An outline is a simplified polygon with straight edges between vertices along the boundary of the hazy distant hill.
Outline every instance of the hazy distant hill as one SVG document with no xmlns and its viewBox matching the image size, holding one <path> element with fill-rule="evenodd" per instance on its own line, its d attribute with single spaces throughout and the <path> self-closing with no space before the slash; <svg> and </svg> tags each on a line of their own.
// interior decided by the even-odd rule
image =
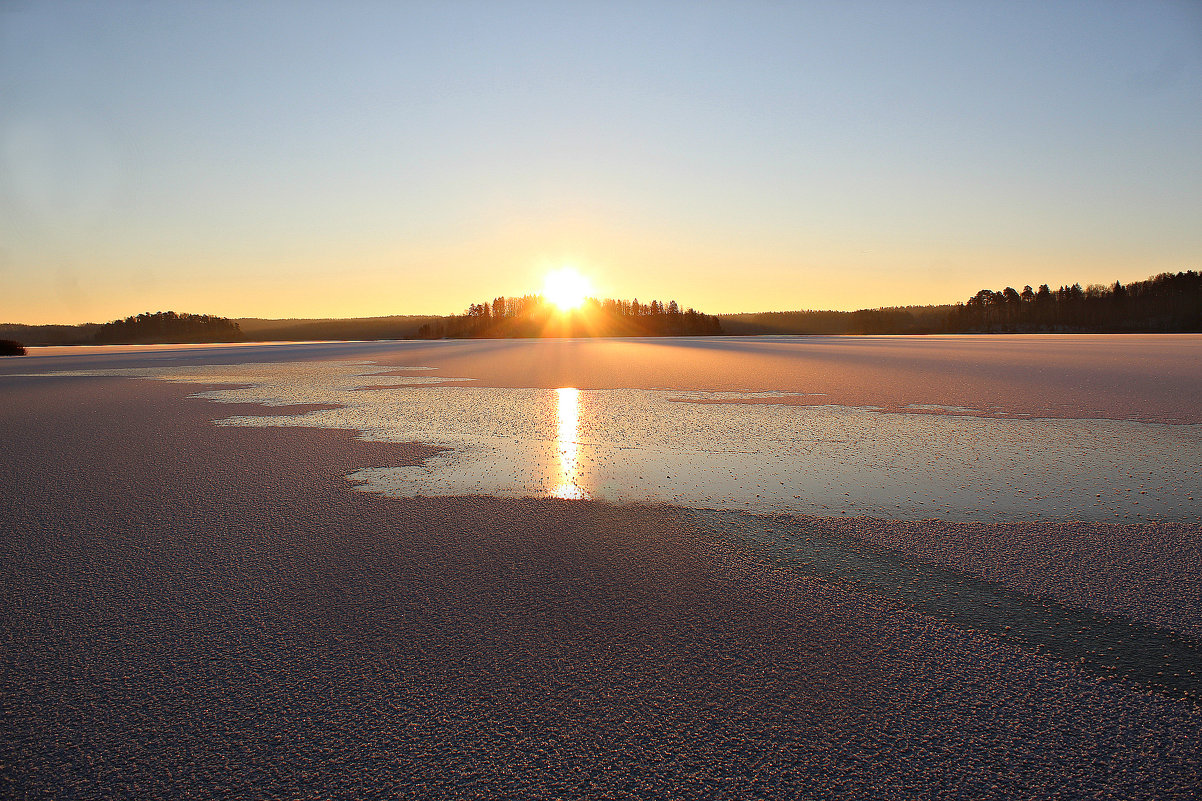
<svg viewBox="0 0 1202 801">
<path fill-rule="evenodd" d="M 275 319 L 243 318 L 236 320 L 247 339 L 265 341 L 357 340 L 400 339 L 415 338 L 420 327 L 445 319 L 435 315 L 399 315 L 395 316 L 343 319 Z"/>
<path fill-rule="evenodd" d="M 727 334 L 742 335 L 781 334 L 828 334 L 932 333 L 946 329 L 949 314 L 956 309 L 956 305 L 892 307 L 851 311 L 807 310 L 720 315 L 722 325 Z"/>
<path fill-rule="evenodd" d="M 0 324 L 0 338 L 15 340 L 26 345 L 63 345 L 94 344 L 94 334 L 100 324 L 88 323 L 76 325 L 29 325 L 10 323 Z"/>
</svg>

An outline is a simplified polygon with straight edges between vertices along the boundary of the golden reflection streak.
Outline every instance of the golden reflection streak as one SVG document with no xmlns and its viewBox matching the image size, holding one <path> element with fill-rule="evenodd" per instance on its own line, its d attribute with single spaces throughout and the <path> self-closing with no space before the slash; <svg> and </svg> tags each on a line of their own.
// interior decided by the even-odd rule
<svg viewBox="0 0 1202 801">
<path fill-rule="evenodd" d="M 556 443 L 559 460 L 559 485 L 551 492 L 554 497 L 569 499 L 588 499 L 588 494 L 580 487 L 579 434 L 579 390 L 575 388 L 558 388 L 557 393 L 557 415 L 558 425 Z"/>
</svg>

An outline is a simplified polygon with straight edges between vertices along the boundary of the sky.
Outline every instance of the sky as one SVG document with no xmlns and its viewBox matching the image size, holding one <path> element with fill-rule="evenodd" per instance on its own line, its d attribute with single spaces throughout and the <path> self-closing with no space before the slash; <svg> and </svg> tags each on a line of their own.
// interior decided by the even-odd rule
<svg viewBox="0 0 1202 801">
<path fill-rule="evenodd" d="M 548 270 L 573 265 L 602 296 L 679 301 L 709 313 L 941 303 L 963 300 L 980 289 L 1138 280 L 1162 272 L 1202 268 L 1202 2 L 577 2 L 83 2 L 0 1 L 0 322 L 76 324 L 162 309 L 238 317 L 344 317 L 461 312 L 471 302 L 538 291 Z"/>
</svg>

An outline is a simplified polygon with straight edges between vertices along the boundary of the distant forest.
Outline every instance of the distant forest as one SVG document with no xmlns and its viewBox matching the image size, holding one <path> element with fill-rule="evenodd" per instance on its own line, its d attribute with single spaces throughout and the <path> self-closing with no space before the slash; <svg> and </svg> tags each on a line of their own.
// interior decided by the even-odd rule
<svg viewBox="0 0 1202 801">
<path fill-rule="evenodd" d="M 1036 290 L 1028 285 L 1020 291 L 1010 287 L 997 291 L 983 289 L 962 303 L 951 305 L 883 308 L 852 311 L 801 311 L 722 315 L 722 324 L 727 334 L 919 334 L 942 333 L 1098 333 L 1121 332 L 1202 332 L 1202 275 L 1195 271 L 1162 274 L 1129 284 L 1063 286 L 1053 291 L 1046 283 Z"/>
<path fill-rule="evenodd" d="M 553 336 L 668 336 L 719 335 L 724 332 L 718 317 L 704 314 L 691 308 L 681 309 L 674 299 L 665 304 L 656 299 L 644 305 L 638 301 L 587 298 L 579 309 L 563 313 L 536 294 L 518 297 L 497 297 L 490 303 L 472 304 L 464 313 L 428 323 L 418 328 L 417 337 L 426 339 L 475 337 L 502 338 Z"/>
<path fill-rule="evenodd" d="M 559 316 L 536 295 L 495 299 L 490 303 L 473 304 L 460 316 L 415 315 L 349 319 L 237 319 L 169 312 L 147 313 L 103 324 L 43 325 L 0 324 L 0 338 L 31 345 L 248 341 L 363 340 L 457 337 L 612 336 L 804 334 L 1053 333 L 1136 332 L 1202 332 L 1202 275 L 1195 271 L 1162 274 L 1127 284 L 1025 288 L 984 289 L 958 304 L 863 309 L 849 312 L 808 310 L 711 316 L 670 303 L 590 299 L 585 311 Z"/>
</svg>

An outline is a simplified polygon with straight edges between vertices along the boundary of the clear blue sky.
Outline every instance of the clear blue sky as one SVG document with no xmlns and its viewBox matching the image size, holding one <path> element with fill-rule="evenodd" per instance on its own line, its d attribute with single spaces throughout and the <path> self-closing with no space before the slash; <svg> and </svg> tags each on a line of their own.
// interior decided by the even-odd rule
<svg viewBox="0 0 1202 801">
<path fill-rule="evenodd" d="M 573 264 L 605 295 L 678 300 L 713 313 L 956 301 L 984 287 L 1139 279 L 1160 271 L 1202 268 L 1202 2 L 571 3 L 9 2 L 0 9 L 0 323 L 98 321 L 157 308 L 241 316 L 342 316 L 459 311 L 475 300 L 537 290 L 547 269 Z"/>
</svg>

